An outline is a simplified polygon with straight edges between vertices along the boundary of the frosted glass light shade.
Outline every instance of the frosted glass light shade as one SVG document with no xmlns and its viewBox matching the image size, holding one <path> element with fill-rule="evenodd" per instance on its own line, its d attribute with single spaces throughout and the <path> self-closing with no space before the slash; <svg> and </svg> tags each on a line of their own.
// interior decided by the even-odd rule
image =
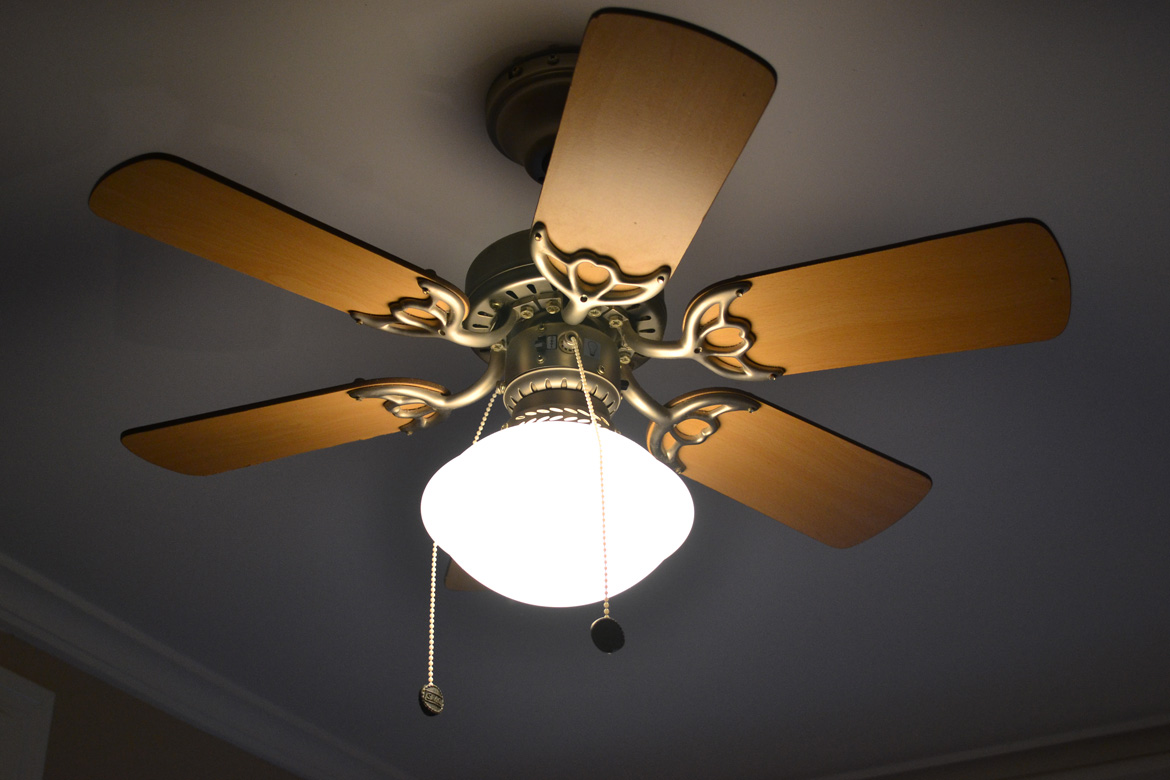
<svg viewBox="0 0 1170 780">
<path fill-rule="evenodd" d="M 591 426 L 574 422 L 550 421 L 514 426 L 484 438 L 441 468 L 430 480 L 422 495 L 421 514 L 428 533 L 454 560 L 483 585 L 514 600 L 538 606 L 565 607 L 600 602 L 604 595 L 597 442 Z M 608 430 L 601 429 L 605 466 L 606 534 L 610 597 L 632 587 L 681 546 L 692 528 L 694 511 L 691 497 L 680 477 L 634 442 Z"/>
</svg>

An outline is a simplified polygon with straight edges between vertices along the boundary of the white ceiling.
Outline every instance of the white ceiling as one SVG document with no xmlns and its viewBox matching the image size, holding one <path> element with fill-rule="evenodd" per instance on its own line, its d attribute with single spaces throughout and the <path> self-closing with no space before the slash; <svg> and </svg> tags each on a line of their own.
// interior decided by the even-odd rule
<svg viewBox="0 0 1170 780">
<path fill-rule="evenodd" d="M 529 226 L 539 188 L 493 148 L 482 126 L 486 85 L 513 58 L 552 43 L 577 43 L 594 4 L 574 1 L 257 3 L 235 0 L 179 6 L 152 2 L 7 4 L 0 12 L 0 219 L 5 475 L 0 501 L 0 622 L 131 690 L 308 777 L 865 777 L 893 768 L 1170 720 L 1169 414 L 1170 346 L 1170 8 L 1167 4 L 648 2 L 639 6 L 704 26 L 761 54 L 779 73 L 774 99 L 671 284 L 673 318 L 696 290 L 730 276 L 1019 217 L 1043 220 L 1062 243 L 1073 284 L 1072 318 L 1052 342 L 793 376 L 750 391 L 930 474 L 935 487 L 921 505 L 887 532 L 849 551 L 832 550 L 698 485 L 692 538 L 646 582 L 613 602 L 628 645 L 613 657 L 596 652 L 586 634 L 599 609 L 540 610 L 487 594 L 439 593 L 436 676 L 449 701 L 441 719 L 424 719 L 414 699 L 425 678 L 428 543 L 416 510 L 427 477 L 471 440 L 479 411 L 465 411 L 433 431 L 348 445 L 210 478 L 181 477 L 144 463 L 119 445 L 119 432 L 131 427 L 376 376 L 420 377 L 460 389 L 483 365 L 464 348 L 359 329 L 345 315 L 113 226 L 87 211 L 87 193 L 106 170 L 134 155 L 160 150 L 181 156 L 444 277 L 460 281 L 470 260 L 492 240 Z M 650 362 L 638 376 L 661 399 L 724 382 L 695 366 Z M 528 488 L 556 470 L 539 454 L 502 477 L 496 500 L 555 510 Z M 622 428 L 639 437 L 642 423 L 626 414 Z"/>
</svg>

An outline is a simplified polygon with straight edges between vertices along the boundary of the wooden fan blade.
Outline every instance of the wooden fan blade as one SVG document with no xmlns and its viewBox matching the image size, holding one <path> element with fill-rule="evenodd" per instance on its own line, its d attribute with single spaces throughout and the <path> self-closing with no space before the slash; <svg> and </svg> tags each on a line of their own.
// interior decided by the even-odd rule
<svg viewBox="0 0 1170 780">
<path fill-rule="evenodd" d="M 760 406 L 755 412 L 731 411 L 718 417 L 719 428 L 700 443 L 682 447 L 678 456 L 685 468 L 683 475 L 761 512 L 829 546 L 847 548 L 876 535 L 907 514 L 930 491 L 930 477 L 757 398 Z M 705 427 L 704 423 L 689 419 L 678 426 L 683 435 L 696 433 L 687 426 Z M 687 400 L 689 393 L 670 405 Z"/>
<path fill-rule="evenodd" d="M 392 300 L 423 296 L 417 280 L 434 280 L 434 276 L 295 212 L 260 195 L 180 159 L 162 155 L 150 155 L 127 162 L 103 176 L 90 195 L 90 207 L 97 215 L 150 237 L 342 311 L 385 313 Z"/>
<path fill-rule="evenodd" d="M 622 11 L 598 11 L 587 27 L 537 209 L 536 221 L 545 223 L 549 239 L 567 253 L 585 249 L 613 258 L 627 276 L 644 276 L 677 265 L 752 132 L 775 87 L 775 72 L 757 56 L 708 32 L 668 19 Z"/>
<path fill-rule="evenodd" d="M 444 585 L 448 590 L 459 591 L 483 591 L 488 589 L 464 570 L 457 562 L 452 559 L 448 566 L 444 580 Z"/>
<path fill-rule="evenodd" d="M 752 286 L 730 305 L 730 313 L 750 321 L 757 341 L 746 356 L 763 365 L 783 367 L 788 374 L 1049 339 L 1063 332 L 1070 311 L 1070 284 L 1066 264 L 1056 240 L 1044 225 L 1034 221 L 1018 221 L 746 277 Z"/>
<path fill-rule="evenodd" d="M 135 454 L 152 463 L 183 474 L 209 475 L 257 464 L 301 453 L 395 432 L 411 421 L 391 414 L 376 400 L 357 400 L 347 394 L 349 390 L 392 383 L 412 385 L 445 394 L 445 388 L 433 383 L 411 379 L 382 379 L 357 382 L 347 385 L 128 430 L 122 434 L 122 443 Z"/>
</svg>

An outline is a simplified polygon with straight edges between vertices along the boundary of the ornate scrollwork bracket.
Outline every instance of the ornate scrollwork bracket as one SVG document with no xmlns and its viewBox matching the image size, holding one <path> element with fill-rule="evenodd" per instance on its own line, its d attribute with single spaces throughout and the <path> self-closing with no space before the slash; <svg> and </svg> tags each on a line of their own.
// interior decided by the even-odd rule
<svg viewBox="0 0 1170 780">
<path fill-rule="evenodd" d="M 760 406 L 760 402 L 750 395 L 734 390 L 715 389 L 698 391 L 666 406 L 659 404 L 634 381 L 632 371 L 624 368 L 622 374 L 627 386 L 622 395 L 631 405 L 650 420 L 647 436 L 647 447 L 652 455 L 678 473 L 686 469 L 679 459 L 679 452 L 683 447 L 700 444 L 719 430 L 721 424 L 718 418 L 725 413 L 736 411 L 755 412 Z M 703 425 L 696 430 L 691 426 L 680 428 L 687 421 L 698 421 Z M 669 433 L 671 442 L 665 441 Z"/>
<path fill-rule="evenodd" d="M 511 310 L 503 320 L 496 322 L 490 330 L 481 326 L 468 328 L 465 324 L 469 313 L 468 301 L 460 291 L 438 280 L 419 278 L 417 282 L 426 298 L 401 298 L 389 304 L 390 314 L 382 315 L 351 311 L 350 315 L 361 324 L 386 331 L 410 336 L 443 338 L 458 344 L 476 349 L 486 348 L 502 340 L 517 318 L 517 313 Z"/>
<path fill-rule="evenodd" d="M 433 426 L 446 419 L 452 411 L 476 402 L 495 390 L 504 374 L 504 352 L 492 352 L 486 371 L 477 381 L 466 389 L 454 395 L 407 383 L 389 383 L 357 388 L 349 391 L 349 395 L 357 400 L 372 399 L 381 399 L 387 411 L 397 417 L 410 420 L 399 430 L 408 434 Z"/>
<path fill-rule="evenodd" d="M 537 221 L 530 232 L 531 255 L 538 270 L 567 300 L 562 313 L 563 320 L 569 324 L 580 324 L 593 309 L 615 306 L 628 306 L 649 300 L 661 291 L 670 277 L 671 270 L 667 265 L 644 277 L 632 277 L 624 275 L 615 259 L 585 249 L 569 254 L 559 249 L 552 241 L 544 224 Z M 599 283 L 586 282 L 581 275 L 586 268 L 599 270 L 605 278 Z"/>
<path fill-rule="evenodd" d="M 681 339 L 669 342 L 652 340 L 641 337 L 627 320 L 615 320 L 610 323 L 619 329 L 625 345 L 639 354 L 654 358 L 690 358 L 722 377 L 740 380 L 754 380 L 775 379 L 786 371 L 782 367 L 761 365 L 748 358 L 746 353 L 756 344 L 750 321 L 729 314 L 729 305 L 750 288 L 750 281 L 731 281 L 708 289 L 693 300 L 684 316 Z M 718 332 L 727 341 L 733 333 L 738 335 L 738 342 L 726 345 L 712 344 L 711 337 Z"/>
</svg>

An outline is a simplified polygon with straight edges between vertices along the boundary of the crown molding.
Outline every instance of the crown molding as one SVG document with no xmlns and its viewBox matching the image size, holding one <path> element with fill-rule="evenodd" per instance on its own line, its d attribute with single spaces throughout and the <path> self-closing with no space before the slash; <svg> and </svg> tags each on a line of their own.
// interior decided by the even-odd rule
<svg viewBox="0 0 1170 780">
<path fill-rule="evenodd" d="M 995 745 L 973 750 L 935 756 L 921 760 L 820 777 L 816 780 L 1130 780 L 1143 780 L 1170 769 L 1170 718 L 1160 716 L 1029 740 Z"/>
<path fill-rule="evenodd" d="M 410 775 L 271 703 L 152 638 L 30 568 L 0 552 L 0 628 L 51 653 L 81 669 L 202 730 L 308 780 L 414 780 Z"/>
</svg>

